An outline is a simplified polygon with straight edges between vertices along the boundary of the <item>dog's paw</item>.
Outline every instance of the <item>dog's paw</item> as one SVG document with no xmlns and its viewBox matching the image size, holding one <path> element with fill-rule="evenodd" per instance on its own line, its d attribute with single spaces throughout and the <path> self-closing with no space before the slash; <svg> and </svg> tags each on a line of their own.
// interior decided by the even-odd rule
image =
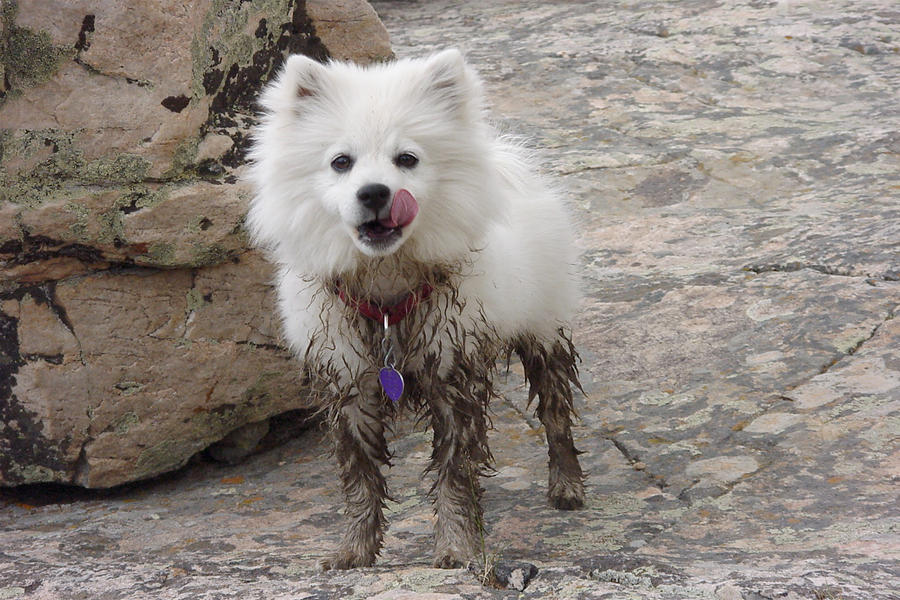
<svg viewBox="0 0 900 600">
<path fill-rule="evenodd" d="M 433 566 L 436 568 L 447 569 L 456 569 L 464 567 L 468 562 L 468 560 L 459 556 L 452 552 L 446 552 L 437 556 L 433 562 Z"/>
<path fill-rule="evenodd" d="M 585 500 L 583 484 L 576 482 L 569 485 L 557 485 L 552 487 L 548 495 L 550 504 L 555 508 L 561 510 L 574 510 L 583 508 Z"/>
<path fill-rule="evenodd" d="M 375 564 L 375 556 L 361 556 L 348 552 L 338 552 L 330 558 L 322 560 L 319 564 L 320 569 L 324 571 L 335 570 L 344 570 L 363 567 L 369 567 Z"/>
<path fill-rule="evenodd" d="M 584 504 L 584 499 L 580 497 L 570 496 L 550 496 L 550 502 L 553 507 L 560 510 L 574 510 L 583 508 Z"/>
</svg>

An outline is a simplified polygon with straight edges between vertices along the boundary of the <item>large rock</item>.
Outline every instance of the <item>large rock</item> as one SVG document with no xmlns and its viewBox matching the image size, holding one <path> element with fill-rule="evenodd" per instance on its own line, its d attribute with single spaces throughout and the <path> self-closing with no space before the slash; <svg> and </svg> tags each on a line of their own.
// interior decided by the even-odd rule
<svg viewBox="0 0 900 600">
<path fill-rule="evenodd" d="M 53 481 L 101 488 L 162 473 L 184 464 L 193 454 L 238 428 L 291 409 L 309 407 L 296 366 L 282 346 L 273 317 L 269 267 L 248 246 L 241 224 L 250 191 L 240 178 L 257 91 L 290 52 L 366 62 L 390 57 L 388 34 L 369 5 L 364 1 L 226 0 L 119 2 L 112 0 L 4 2 L 0 40 L 0 318 L 0 486 Z"/>
</svg>

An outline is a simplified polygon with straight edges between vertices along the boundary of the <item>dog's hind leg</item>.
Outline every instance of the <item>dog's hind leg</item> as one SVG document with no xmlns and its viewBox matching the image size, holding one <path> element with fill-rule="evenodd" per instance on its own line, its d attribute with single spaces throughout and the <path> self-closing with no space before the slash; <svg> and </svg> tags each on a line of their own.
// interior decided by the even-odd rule
<svg viewBox="0 0 900 600">
<path fill-rule="evenodd" d="M 577 354 L 569 338 L 564 331 L 560 330 L 558 339 L 548 344 L 543 344 L 531 336 L 520 338 L 514 345 L 515 352 L 520 356 L 529 386 L 529 404 L 536 395 L 538 399 L 536 415 L 544 426 L 548 444 L 549 462 L 549 476 L 548 497 L 551 505 L 558 509 L 569 510 L 580 508 L 584 505 L 584 476 L 578 460 L 579 451 L 575 448 L 571 430 L 572 419 L 574 412 L 572 385 L 581 388 L 577 378 Z"/>
<path fill-rule="evenodd" d="M 385 438 L 383 398 L 380 393 L 371 393 L 364 397 L 356 396 L 348 399 L 332 413 L 332 433 L 346 507 L 347 530 L 338 550 L 330 560 L 323 561 L 321 566 L 325 569 L 346 569 L 373 565 L 383 543 L 383 535 L 385 527 L 384 504 L 387 494 L 386 480 L 380 470 L 381 465 L 390 464 L 390 456 Z"/>
<path fill-rule="evenodd" d="M 474 400 L 458 387 L 448 385 L 449 389 L 434 391 L 447 393 L 438 398 L 429 398 L 428 403 L 434 435 L 432 456 L 428 470 L 436 472 L 437 478 L 432 490 L 436 518 L 435 529 L 435 566 L 439 568 L 457 568 L 474 558 L 483 541 L 483 514 L 481 506 L 482 489 L 479 481 L 491 459 L 487 443 L 487 425 L 483 399 Z"/>
</svg>

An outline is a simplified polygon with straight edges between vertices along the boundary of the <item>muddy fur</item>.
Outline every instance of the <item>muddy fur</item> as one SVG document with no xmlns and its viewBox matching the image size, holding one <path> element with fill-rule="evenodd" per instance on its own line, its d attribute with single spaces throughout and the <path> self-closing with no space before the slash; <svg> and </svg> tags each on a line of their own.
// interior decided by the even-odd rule
<svg viewBox="0 0 900 600">
<path fill-rule="evenodd" d="M 338 298 L 334 279 L 316 282 L 327 308 L 342 313 L 335 331 L 333 320 L 323 319 L 306 353 L 305 362 L 327 418 L 346 502 L 347 532 L 336 555 L 321 566 L 338 569 L 372 565 L 381 548 L 386 524 L 384 509 L 389 490 L 381 468 L 392 461 L 384 435 L 399 410 L 413 411 L 434 430 L 432 453 L 427 470 L 436 478 L 430 492 L 435 512 L 435 566 L 447 568 L 462 566 L 476 555 L 482 534 L 481 477 L 492 473 L 492 458 L 486 434 L 491 426 L 487 408 L 495 393 L 493 384 L 501 359 L 514 351 L 521 358 L 530 388 L 529 405 L 537 398 L 536 415 L 544 425 L 548 442 L 550 473 L 548 495 L 553 507 L 572 510 L 584 504 L 583 477 L 570 431 L 574 412 L 572 385 L 578 390 L 577 354 L 567 333 L 560 328 L 557 339 L 543 342 L 528 334 L 508 341 L 497 334 L 480 311 L 461 302 L 456 292 L 458 280 L 466 275 L 467 265 L 399 265 L 400 256 L 369 260 L 364 270 L 341 277 L 340 285 L 357 299 L 373 292 L 372 274 L 395 269 L 400 279 L 421 282 L 407 287 L 413 291 L 426 282 L 435 290 L 404 319 L 390 328 L 398 368 L 407 382 L 403 397 L 396 405 L 383 394 L 376 379 L 383 360 L 383 325 L 363 316 Z M 353 347 L 365 368 L 356 370 L 352 379 L 338 376 L 349 367 L 328 351 L 334 346 L 326 341 L 336 335 L 358 341 Z"/>
<path fill-rule="evenodd" d="M 572 419 L 575 414 L 572 386 L 583 392 L 578 379 L 577 364 L 577 353 L 567 332 L 558 330 L 559 339 L 548 346 L 529 335 L 514 341 L 513 348 L 521 359 L 529 388 L 529 406 L 538 397 L 536 414 L 544 427 L 548 444 L 549 460 L 549 476 L 548 499 L 555 508 L 567 510 L 581 508 L 584 504 L 583 474 L 577 457 L 580 452 L 575 448 L 571 431 Z"/>
</svg>

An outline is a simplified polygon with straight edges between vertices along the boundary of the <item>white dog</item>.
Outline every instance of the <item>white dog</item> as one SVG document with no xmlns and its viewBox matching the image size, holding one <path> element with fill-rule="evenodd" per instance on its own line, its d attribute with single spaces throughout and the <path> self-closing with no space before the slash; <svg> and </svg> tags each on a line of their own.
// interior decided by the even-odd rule
<svg viewBox="0 0 900 600">
<path fill-rule="evenodd" d="M 424 59 L 398 61 L 364 67 L 340 63 L 321 64 L 303 56 L 293 55 L 260 98 L 265 112 L 252 149 L 252 179 L 257 189 L 247 219 L 252 236 L 278 266 L 278 298 L 286 338 L 302 363 L 329 416 L 347 509 L 348 530 L 339 549 L 323 567 L 341 569 L 372 565 L 383 543 L 386 483 L 380 468 L 391 460 L 384 433 L 397 406 L 423 411 L 435 432 L 430 470 L 437 476 L 431 493 L 435 504 L 436 567 L 457 567 L 473 557 L 482 528 L 479 476 L 490 469 L 486 411 L 498 359 L 514 350 L 521 358 L 549 445 L 549 500 L 556 508 L 571 509 L 584 505 L 583 478 L 570 428 L 573 411 L 571 384 L 577 386 L 576 355 L 565 329 L 579 299 L 571 227 L 559 197 L 548 187 L 518 147 L 499 137 L 486 121 L 481 81 L 456 50 L 448 50 Z"/>
</svg>

